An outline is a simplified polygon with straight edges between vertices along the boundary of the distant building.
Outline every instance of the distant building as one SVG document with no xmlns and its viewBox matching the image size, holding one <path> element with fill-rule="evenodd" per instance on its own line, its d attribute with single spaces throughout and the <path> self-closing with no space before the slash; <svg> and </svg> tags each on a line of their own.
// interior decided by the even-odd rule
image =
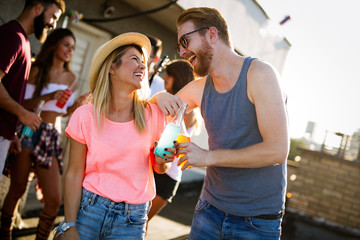
<svg viewBox="0 0 360 240">
<path fill-rule="evenodd" d="M 360 130 L 359 128 L 356 132 L 355 131 L 351 137 L 350 145 L 346 155 L 350 158 L 350 159 L 355 160 L 355 159 L 360 160 L 360 152 L 359 154 L 360 148 Z"/>
<path fill-rule="evenodd" d="M 306 140 L 310 141 L 314 141 L 314 137 L 316 133 L 317 125 L 317 123 L 312 121 L 308 121 L 307 126 L 306 128 L 304 138 L 305 136 Z"/>
</svg>

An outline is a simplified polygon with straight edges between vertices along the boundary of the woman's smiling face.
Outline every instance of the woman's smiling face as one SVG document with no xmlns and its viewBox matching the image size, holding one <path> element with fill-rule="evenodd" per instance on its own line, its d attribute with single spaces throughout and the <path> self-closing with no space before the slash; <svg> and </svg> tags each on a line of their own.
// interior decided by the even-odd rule
<svg viewBox="0 0 360 240">
<path fill-rule="evenodd" d="M 142 54 L 134 47 L 130 47 L 120 58 L 120 64 L 118 67 L 114 62 L 110 70 L 110 74 L 112 78 L 112 81 L 119 81 L 123 84 L 129 86 L 133 86 L 135 90 L 141 88 L 141 82 L 145 76 L 146 67 L 146 63 Z"/>
</svg>

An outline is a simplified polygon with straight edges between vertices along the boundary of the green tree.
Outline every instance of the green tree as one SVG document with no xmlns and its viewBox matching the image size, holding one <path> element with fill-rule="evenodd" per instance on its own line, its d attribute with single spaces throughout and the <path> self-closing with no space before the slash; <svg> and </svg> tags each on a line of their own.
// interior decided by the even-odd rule
<svg viewBox="0 0 360 240">
<path fill-rule="evenodd" d="M 290 149 L 288 157 L 289 160 L 294 160 L 296 156 L 298 156 L 300 155 L 300 151 L 296 148 L 301 147 L 307 146 L 304 139 L 295 139 L 291 138 L 290 141 Z"/>
</svg>

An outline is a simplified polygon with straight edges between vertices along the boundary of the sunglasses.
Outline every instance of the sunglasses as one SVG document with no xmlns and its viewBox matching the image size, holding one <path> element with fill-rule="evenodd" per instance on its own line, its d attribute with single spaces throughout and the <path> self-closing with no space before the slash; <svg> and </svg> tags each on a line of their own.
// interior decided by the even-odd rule
<svg viewBox="0 0 360 240">
<path fill-rule="evenodd" d="M 200 30 L 209 29 L 208 27 L 202 27 L 204 28 L 200 28 L 190 32 L 184 34 L 180 37 L 179 41 L 176 45 L 176 49 L 179 54 L 180 50 L 180 46 L 182 46 L 185 50 L 188 46 L 189 42 L 189 40 L 185 37 L 193 33 L 200 31 Z"/>
</svg>

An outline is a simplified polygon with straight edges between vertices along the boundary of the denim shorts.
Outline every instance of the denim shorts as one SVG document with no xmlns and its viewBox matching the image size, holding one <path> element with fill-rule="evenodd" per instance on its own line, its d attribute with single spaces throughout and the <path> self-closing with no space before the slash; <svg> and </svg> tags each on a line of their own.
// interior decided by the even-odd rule
<svg viewBox="0 0 360 240">
<path fill-rule="evenodd" d="M 139 204 L 130 204 L 123 202 L 115 202 L 107 198 L 98 195 L 83 188 L 80 206 L 77 218 L 77 229 L 81 239 L 83 240 L 108 239 L 145 239 L 147 216 L 149 209 L 149 203 Z"/>
<path fill-rule="evenodd" d="M 21 141 L 21 147 L 24 148 L 30 149 L 34 149 L 36 145 L 39 141 L 41 133 L 42 132 L 38 130 L 36 131 L 35 131 L 31 137 L 23 136 L 22 140 Z"/>
<path fill-rule="evenodd" d="M 214 207 L 205 200 L 200 199 L 196 205 L 190 233 L 189 240 L 216 240 L 220 239 L 227 240 L 280 240 L 282 218 L 271 220 L 260 219 L 255 217 L 242 217 L 229 214 L 222 211 Z"/>
</svg>

